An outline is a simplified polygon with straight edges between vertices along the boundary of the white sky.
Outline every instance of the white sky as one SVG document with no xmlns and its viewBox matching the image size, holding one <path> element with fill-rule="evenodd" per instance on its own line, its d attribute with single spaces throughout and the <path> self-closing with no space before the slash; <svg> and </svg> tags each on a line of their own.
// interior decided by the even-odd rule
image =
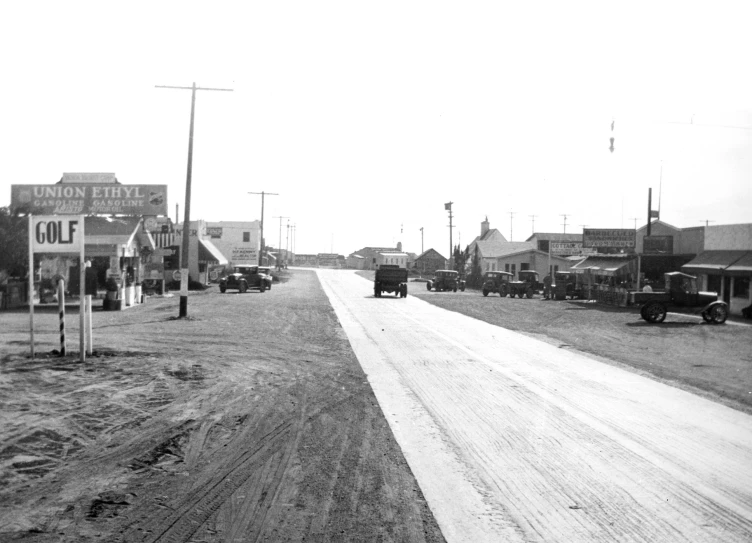
<svg viewBox="0 0 752 543">
<path fill-rule="evenodd" d="M 454 201 L 454 243 L 468 244 L 478 233 L 484 216 L 509 239 L 511 210 L 514 241 L 522 241 L 535 231 L 562 232 L 565 213 L 568 232 L 580 232 L 583 224 L 595 229 L 644 225 L 649 186 L 657 203 L 662 160 L 661 219 L 678 227 L 752 222 L 752 131 L 727 126 L 752 127 L 752 2 L 687 2 L 347 2 L 3 2 L 0 6 L 2 86 L 0 105 L 0 206 L 10 203 L 10 184 L 54 183 L 66 172 L 114 172 L 122 183 L 168 184 L 170 216 L 183 215 L 191 91 L 156 89 L 155 84 L 231 88 L 235 91 L 197 93 L 191 216 L 211 221 L 259 219 L 261 190 L 281 194 L 266 198 L 267 243 L 278 244 L 280 214 L 296 224 L 298 253 L 335 252 L 346 254 L 368 245 L 392 245 L 401 240 L 406 251 L 420 252 L 423 226 L 425 247 L 449 253 L 448 219 L 443 203 Z M 611 119 L 615 119 L 616 152 L 608 152 Z"/>
</svg>

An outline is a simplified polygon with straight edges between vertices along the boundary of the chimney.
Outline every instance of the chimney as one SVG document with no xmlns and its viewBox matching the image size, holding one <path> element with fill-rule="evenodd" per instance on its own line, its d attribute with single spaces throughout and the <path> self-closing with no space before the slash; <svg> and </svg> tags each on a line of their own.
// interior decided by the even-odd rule
<svg viewBox="0 0 752 543">
<path fill-rule="evenodd" d="M 488 232 L 490 228 L 489 229 L 490 224 L 488 220 L 487 215 L 485 219 L 481 224 L 481 239 L 482 239 L 484 235 Z"/>
<path fill-rule="evenodd" d="M 400 242 L 398 242 L 396 247 L 398 252 L 402 252 L 402 243 Z"/>
</svg>

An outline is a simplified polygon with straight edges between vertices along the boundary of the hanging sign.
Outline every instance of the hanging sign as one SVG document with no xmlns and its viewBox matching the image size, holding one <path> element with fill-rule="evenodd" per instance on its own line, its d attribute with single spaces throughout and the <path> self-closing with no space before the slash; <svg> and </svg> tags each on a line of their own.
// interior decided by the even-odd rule
<svg viewBox="0 0 752 543">
<path fill-rule="evenodd" d="M 33 216 L 32 220 L 30 242 L 31 240 L 31 253 L 70 253 L 77 254 L 82 252 L 84 248 L 84 216 Z"/>
</svg>

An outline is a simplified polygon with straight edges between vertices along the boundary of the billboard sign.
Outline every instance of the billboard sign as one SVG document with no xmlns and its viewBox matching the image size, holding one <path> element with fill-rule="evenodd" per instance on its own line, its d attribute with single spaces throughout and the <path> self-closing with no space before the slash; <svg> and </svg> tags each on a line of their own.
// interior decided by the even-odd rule
<svg viewBox="0 0 752 543">
<path fill-rule="evenodd" d="M 643 254 L 673 254 L 673 236 L 645 236 L 643 239 Z"/>
<path fill-rule="evenodd" d="M 84 214 L 114 214 L 140 216 L 145 215 L 167 215 L 167 185 L 129 185 L 106 183 L 66 183 L 49 185 L 11 185 L 11 207 L 35 214 L 75 215 Z"/>
<path fill-rule="evenodd" d="M 214 239 L 220 239 L 222 238 L 223 228 L 221 227 L 206 227 L 206 235 L 207 235 Z"/>
<path fill-rule="evenodd" d="M 588 248 L 610 248 L 623 249 L 634 248 L 636 244 L 636 230 L 632 229 L 586 229 L 583 229 L 583 247 Z"/>
<path fill-rule="evenodd" d="M 566 256 L 583 255 L 596 254 L 597 250 L 590 248 L 584 248 L 582 242 L 550 242 L 551 256 Z"/>
<path fill-rule="evenodd" d="M 55 253 L 78 254 L 83 252 L 84 244 L 84 216 L 31 216 L 31 253 Z"/>
</svg>

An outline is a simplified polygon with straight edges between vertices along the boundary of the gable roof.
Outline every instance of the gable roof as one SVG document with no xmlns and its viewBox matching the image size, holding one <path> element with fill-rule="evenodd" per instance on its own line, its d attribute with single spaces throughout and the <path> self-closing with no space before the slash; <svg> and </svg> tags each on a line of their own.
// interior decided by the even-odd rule
<svg viewBox="0 0 752 543">
<path fill-rule="evenodd" d="M 484 241 L 478 241 L 477 244 L 480 255 L 483 258 L 496 258 L 508 256 L 515 254 L 532 250 L 537 250 L 535 243 L 527 242 L 514 242 Z"/>
<path fill-rule="evenodd" d="M 582 234 L 552 233 L 543 233 L 535 232 L 525 241 L 529 242 L 534 239 L 541 241 L 550 241 L 571 242 L 575 242 L 582 241 Z"/>
<path fill-rule="evenodd" d="M 425 257 L 430 253 L 434 253 L 440 258 L 444 260 L 446 260 L 446 258 L 433 248 L 429 248 L 429 249 L 424 251 L 424 252 L 417 256 L 415 260 L 417 260 L 421 259 Z"/>
<path fill-rule="evenodd" d="M 651 228 L 657 225 L 660 225 L 678 232 L 682 230 L 682 229 L 676 227 L 660 220 L 656 220 L 656 221 L 651 222 Z M 647 231 L 647 224 L 646 224 L 641 227 L 637 229 L 637 232 Z"/>
</svg>

